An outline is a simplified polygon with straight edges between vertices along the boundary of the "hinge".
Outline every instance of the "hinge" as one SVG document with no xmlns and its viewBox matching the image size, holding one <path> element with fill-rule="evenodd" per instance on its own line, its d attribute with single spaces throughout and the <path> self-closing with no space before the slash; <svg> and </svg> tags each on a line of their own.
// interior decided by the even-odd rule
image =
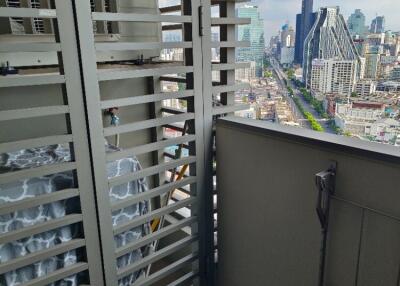
<svg viewBox="0 0 400 286">
<path fill-rule="evenodd" d="M 203 32 L 203 6 L 199 6 L 198 9 L 199 26 L 199 36 L 202 37 L 203 37 L 204 33 Z"/>
</svg>

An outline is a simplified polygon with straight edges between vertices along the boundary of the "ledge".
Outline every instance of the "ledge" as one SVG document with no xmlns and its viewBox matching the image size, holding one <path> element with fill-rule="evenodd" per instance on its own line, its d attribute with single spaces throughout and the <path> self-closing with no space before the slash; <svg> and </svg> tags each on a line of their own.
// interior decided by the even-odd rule
<svg viewBox="0 0 400 286">
<path fill-rule="evenodd" d="M 278 137 L 285 140 L 294 141 L 301 144 L 314 145 L 323 148 L 327 148 L 333 151 L 338 151 L 365 157 L 368 159 L 373 159 L 400 164 L 400 148 L 394 146 L 371 142 L 325 133 L 277 124 L 268 122 L 249 119 L 232 116 L 222 118 L 217 120 L 217 127 L 224 127 L 241 129 L 246 132 L 259 133 L 257 134 L 268 136 Z"/>
</svg>

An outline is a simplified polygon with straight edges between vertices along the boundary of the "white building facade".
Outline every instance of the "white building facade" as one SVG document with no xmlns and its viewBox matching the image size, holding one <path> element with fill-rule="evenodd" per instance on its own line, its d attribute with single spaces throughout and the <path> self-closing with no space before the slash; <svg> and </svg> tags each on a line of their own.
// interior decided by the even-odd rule
<svg viewBox="0 0 400 286">
<path fill-rule="evenodd" d="M 354 89 L 357 79 L 356 75 L 357 75 L 358 62 L 349 60 L 332 60 L 316 59 L 312 61 L 311 80 L 311 89 L 315 92 L 324 94 L 331 93 L 350 96 Z"/>
<path fill-rule="evenodd" d="M 361 97 L 370 95 L 376 92 L 376 82 L 375 82 L 371 80 L 360 80 L 362 81 L 358 81 L 355 86 L 355 91 L 357 94 L 357 95 Z"/>
<path fill-rule="evenodd" d="M 352 103 L 350 104 L 337 104 L 336 106 L 335 123 L 343 132 L 353 134 L 351 135 L 364 136 L 371 134 L 371 128 L 374 123 L 383 118 L 384 113 L 384 109 L 383 105 L 378 104 L 374 106 L 370 105 L 363 106 L 363 104 Z"/>
</svg>

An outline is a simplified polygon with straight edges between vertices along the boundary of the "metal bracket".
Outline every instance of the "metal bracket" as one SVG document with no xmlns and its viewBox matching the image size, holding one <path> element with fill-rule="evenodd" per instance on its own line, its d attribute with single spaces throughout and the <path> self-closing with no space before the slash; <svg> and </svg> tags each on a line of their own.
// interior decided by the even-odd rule
<svg viewBox="0 0 400 286">
<path fill-rule="evenodd" d="M 335 192 L 335 185 L 337 170 L 337 163 L 333 162 L 330 167 L 326 170 L 316 174 L 315 178 L 318 191 L 318 196 L 316 209 L 318 217 L 320 222 L 321 228 L 321 235 L 320 262 L 319 269 L 318 286 L 323 286 L 324 284 L 325 271 L 326 255 L 327 242 L 328 232 L 329 219 L 330 201 L 331 197 Z"/>
<path fill-rule="evenodd" d="M 330 195 L 334 195 L 335 189 L 335 182 L 337 165 L 336 161 L 326 170 L 316 174 L 316 185 L 318 189 L 318 196 L 316 209 L 318 217 L 320 221 L 321 227 L 323 228 L 327 227 L 328 221 L 329 211 Z"/>
</svg>

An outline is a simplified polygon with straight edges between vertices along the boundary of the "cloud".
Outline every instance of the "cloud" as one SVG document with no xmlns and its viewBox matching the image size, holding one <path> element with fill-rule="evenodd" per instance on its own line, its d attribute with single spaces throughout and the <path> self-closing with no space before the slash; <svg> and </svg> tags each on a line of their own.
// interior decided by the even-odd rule
<svg viewBox="0 0 400 286">
<path fill-rule="evenodd" d="M 398 19 L 398 12 L 400 9 L 400 0 L 379 0 L 379 7 L 376 0 L 314 0 L 314 10 L 324 6 L 339 6 L 346 20 L 355 9 L 361 9 L 367 18 L 366 24 L 369 25 L 376 14 L 381 15 L 385 15 L 386 19 L 386 28 L 391 30 L 400 31 L 400 22 Z M 276 35 L 282 26 L 288 21 L 291 26 L 295 27 L 296 14 L 301 12 L 301 0 L 253 0 L 252 3 L 259 6 L 261 16 L 264 20 L 265 26 L 265 37 L 268 43 L 271 36 Z"/>
</svg>

